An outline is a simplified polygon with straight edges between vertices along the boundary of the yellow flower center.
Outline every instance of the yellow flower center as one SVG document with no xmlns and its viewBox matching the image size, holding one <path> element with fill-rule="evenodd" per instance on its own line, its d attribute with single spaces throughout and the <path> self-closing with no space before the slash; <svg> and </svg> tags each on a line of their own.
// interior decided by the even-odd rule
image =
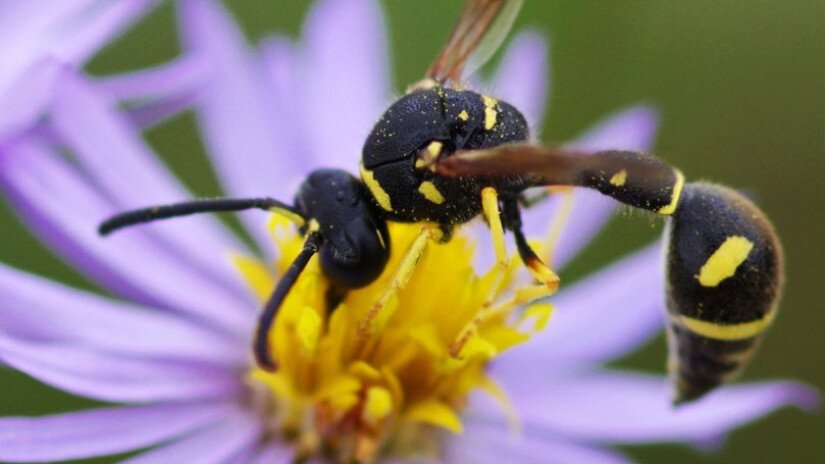
<svg viewBox="0 0 825 464">
<path fill-rule="evenodd" d="M 531 333 L 545 326 L 552 308 L 547 304 L 534 304 L 514 314 L 525 303 L 538 295 L 535 288 L 509 291 L 517 264 L 513 259 L 501 279 L 492 271 L 479 276 L 472 267 L 473 244 L 459 233 L 447 243 L 430 243 L 405 286 L 390 297 L 377 315 L 368 316 L 393 280 L 393 276 L 421 229 L 421 225 L 390 224 L 391 258 L 384 273 L 370 286 L 349 292 L 335 309 L 326 308 L 327 281 L 314 257 L 281 306 L 269 342 L 280 369 L 273 374 L 253 367 L 248 377 L 252 388 L 267 397 L 265 416 L 276 439 L 293 444 L 297 457 L 321 457 L 336 462 L 373 462 L 382 455 L 437 455 L 442 431 L 462 433 L 461 413 L 469 393 L 477 389 L 487 391 L 506 407 L 507 398 L 485 372 L 489 362 L 504 351 L 527 340 Z M 281 255 L 274 268 L 281 275 L 301 249 L 303 241 L 285 219 L 274 216 L 272 231 Z M 261 302 L 268 298 L 277 280 L 265 264 L 240 256 L 234 261 Z M 363 331 L 367 319 L 373 330 Z M 494 296 L 493 304 L 484 303 Z"/>
</svg>

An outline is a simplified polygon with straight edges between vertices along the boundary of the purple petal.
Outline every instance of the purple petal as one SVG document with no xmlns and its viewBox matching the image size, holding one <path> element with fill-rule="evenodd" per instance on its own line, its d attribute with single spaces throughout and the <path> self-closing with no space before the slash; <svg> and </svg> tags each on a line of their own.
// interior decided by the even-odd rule
<svg viewBox="0 0 825 464">
<path fill-rule="evenodd" d="M 810 410 L 817 406 L 818 394 L 809 387 L 791 382 L 766 382 L 724 387 L 698 402 L 675 408 L 670 404 L 671 392 L 664 378 L 638 374 L 604 371 L 591 374 L 528 386 L 521 382 L 508 383 L 509 390 L 523 419 L 549 434 L 561 434 L 585 440 L 612 443 L 641 443 L 678 441 L 703 442 L 716 439 L 733 429 L 786 406 L 794 406 Z"/>
<path fill-rule="evenodd" d="M 562 370 L 586 368 L 595 363 L 607 362 L 637 348 L 662 330 L 664 311 L 664 285 L 661 244 L 655 244 L 629 256 L 575 285 L 564 289 L 551 299 L 556 310 L 551 322 L 545 330 L 533 336 L 531 342 L 515 348 L 494 365 L 493 370 L 498 377 L 538 383 Z"/>
<path fill-rule="evenodd" d="M 8 417 L 0 419 L 0 460 L 7 462 L 47 462 L 86 458 L 120 453 L 153 445 L 185 434 L 214 422 L 230 410 L 227 405 L 219 403 L 187 403 L 183 404 L 165 404 L 141 407 L 125 407 L 90 410 L 36 418 Z"/>
<path fill-rule="evenodd" d="M 204 61 L 201 56 L 193 55 L 186 55 L 161 65 L 150 68 L 144 68 L 136 71 L 100 78 L 96 84 L 98 90 L 119 100 L 150 100 L 167 99 L 179 95 L 194 92 L 196 87 L 200 85 L 207 70 Z"/>
<path fill-rule="evenodd" d="M 492 92 L 504 100 L 512 104 L 524 114 L 532 130 L 534 138 L 538 138 L 546 108 L 547 92 L 550 87 L 547 44 L 543 36 L 536 32 L 520 33 L 510 45 L 496 74 L 492 81 Z"/>
<path fill-rule="evenodd" d="M 504 425 L 495 425 L 473 422 L 471 417 L 465 423 L 465 430 L 462 435 L 451 440 L 448 444 L 446 462 L 500 463 L 505 462 L 532 463 L 537 464 L 551 462 L 561 464 L 593 463 L 600 464 L 630 462 L 626 457 L 617 452 L 571 441 L 561 441 L 555 435 L 538 433 L 529 429 L 520 435 L 516 435 Z"/>
<path fill-rule="evenodd" d="M 59 91 L 53 103 L 53 123 L 58 133 L 72 151 L 80 166 L 116 207 L 127 209 L 186 200 L 192 197 L 145 145 L 140 136 L 114 108 L 113 102 L 106 100 L 100 93 L 96 94 L 91 84 L 73 72 L 62 73 Z M 169 251 L 181 255 L 189 266 L 198 268 L 200 273 L 211 279 L 215 287 L 226 287 L 242 297 L 248 295 L 241 287 L 238 274 L 226 258 L 225 253 L 246 249 L 243 245 L 223 227 L 217 218 L 202 215 L 147 226 L 147 230 L 160 241 L 168 245 Z"/>
<path fill-rule="evenodd" d="M 156 4 L 157 0 L 137 0 L 129 2 L 112 2 L 105 0 L 67 0 L 53 5 L 40 2 L 20 1 L 5 6 L 0 23 L 0 43 L 15 43 L 14 47 L 6 47 L 0 55 L 0 106 L 5 114 L 0 117 L 0 139 L 14 130 L 19 130 L 24 123 L 33 121 L 41 112 L 46 102 L 46 95 L 51 92 L 52 76 L 41 74 L 45 62 L 60 62 L 75 66 L 80 65 L 110 39 L 124 30 L 129 23 L 135 20 Z M 25 103 L 29 104 L 23 113 L 18 113 L 13 109 Z"/>
<path fill-rule="evenodd" d="M 658 119 L 654 111 L 648 107 L 638 106 L 624 111 L 605 120 L 570 145 L 572 149 L 590 151 L 605 149 L 620 149 L 646 151 L 650 149 L 654 140 Z M 553 254 L 553 265 L 560 269 L 587 244 L 611 217 L 617 206 L 615 201 L 602 195 L 597 192 L 583 189 L 575 189 L 573 193 L 573 206 L 557 242 Z M 541 237 L 546 236 L 548 226 L 561 211 L 563 200 L 559 195 L 527 211 L 525 215 L 525 230 L 528 235 Z"/>
<path fill-rule="evenodd" d="M 166 247 L 160 247 L 140 229 L 118 234 L 104 240 L 96 232 L 96 225 L 115 211 L 108 199 L 93 191 L 92 186 L 54 152 L 34 143 L 20 143 L 3 150 L 0 146 L 0 184 L 4 188 L 11 203 L 37 232 L 59 252 L 86 273 L 121 294 L 150 306 L 170 307 L 194 316 L 242 339 L 249 335 L 253 322 L 252 311 L 256 306 L 221 289 L 170 254 Z"/>
<path fill-rule="evenodd" d="M 321 0 L 314 4 L 304 25 L 302 84 L 299 88 L 303 113 L 299 119 L 307 124 L 305 131 L 312 155 L 319 160 L 319 165 L 354 170 L 359 163 L 364 141 L 372 127 L 386 107 L 390 93 L 386 44 L 386 32 L 381 11 L 376 1 L 369 0 Z"/>
<path fill-rule="evenodd" d="M 15 85 L 13 91 L 9 91 L 4 95 L 0 95 L 0 141 L 35 124 L 52 97 L 56 80 L 60 66 L 57 62 L 51 59 L 44 59 L 31 66 L 25 77 L 25 84 Z"/>
<path fill-rule="evenodd" d="M 216 2 L 196 1 L 180 1 L 180 26 L 187 49 L 205 62 L 208 70 L 197 107 L 204 138 L 215 165 L 219 177 L 227 192 L 234 196 L 270 196 L 289 201 L 297 189 L 297 184 L 305 173 L 305 162 L 288 142 L 290 138 L 284 120 L 298 117 L 282 111 L 268 99 L 261 65 L 251 53 L 241 33 L 227 12 Z M 265 228 L 266 215 L 241 215 L 250 231 L 262 247 L 271 249 L 272 245 Z"/>
<path fill-rule="evenodd" d="M 284 463 L 284 464 L 292 462 L 295 453 L 285 445 L 279 443 L 277 444 L 272 444 L 266 447 L 249 463 L 252 464 L 277 464 Z"/>
<path fill-rule="evenodd" d="M 235 456 L 244 452 L 256 444 L 262 431 L 260 420 L 253 412 L 237 410 L 220 423 L 197 432 L 186 438 L 147 452 L 122 462 L 124 464 L 154 464 L 177 463 L 220 464 L 229 461 Z"/>
<path fill-rule="evenodd" d="M 652 107 L 642 105 L 630 108 L 609 116 L 569 145 L 572 150 L 593 151 L 611 149 L 633 150 L 645 152 L 651 149 L 655 139 L 659 119 L 657 113 Z"/>
<path fill-rule="evenodd" d="M 112 353 L 98 352 L 82 348 L 70 343 L 31 342 L 14 339 L 0 332 L 0 358 L 9 365 L 32 376 L 45 383 L 74 394 L 103 401 L 122 402 L 142 402 L 191 400 L 221 398 L 234 398 L 242 389 L 239 373 L 230 370 L 191 363 L 163 361 L 155 359 L 126 357 Z"/>
<path fill-rule="evenodd" d="M 0 312 L 2 316 L 1 333 L 21 339 L 75 344 L 96 351 L 134 357 L 148 356 L 199 362 L 231 367 L 245 362 L 247 354 L 244 346 L 233 338 L 227 338 L 171 314 L 119 302 L 77 290 L 0 265 Z"/>
</svg>

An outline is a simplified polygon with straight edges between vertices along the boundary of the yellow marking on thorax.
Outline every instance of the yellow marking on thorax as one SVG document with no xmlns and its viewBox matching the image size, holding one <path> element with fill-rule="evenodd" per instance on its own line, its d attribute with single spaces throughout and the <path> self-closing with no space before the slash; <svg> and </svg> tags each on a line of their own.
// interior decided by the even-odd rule
<svg viewBox="0 0 825 464">
<path fill-rule="evenodd" d="M 423 181 L 419 186 L 418 191 L 428 200 L 433 203 L 438 204 L 442 204 L 445 200 L 442 194 L 437 188 L 431 181 Z"/>
<path fill-rule="evenodd" d="M 663 215 L 669 215 L 674 213 L 676 209 L 681 196 L 682 191 L 684 186 L 684 177 L 682 173 L 678 170 L 674 170 L 675 174 L 677 178 L 672 191 L 671 202 L 667 205 L 659 209 L 656 213 Z"/>
<path fill-rule="evenodd" d="M 415 168 L 417 169 L 430 168 L 430 170 L 435 171 L 436 163 L 443 149 L 443 142 L 435 140 L 429 143 L 423 152 L 420 151 L 415 163 Z"/>
<path fill-rule="evenodd" d="M 498 113 L 495 107 L 498 103 L 497 99 L 487 96 L 481 96 L 485 107 L 485 112 L 484 129 L 488 131 L 492 129 L 496 125 L 497 121 L 497 117 Z"/>
<path fill-rule="evenodd" d="M 627 172 L 624 168 L 611 177 L 609 183 L 617 187 L 621 187 L 625 184 L 627 177 Z"/>
<path fill-rule="evenodd" d="M 466 110 L 462 110 L 458 115 L 458 117 L 461 121 L 465 121 L 465 122 L 469 120 L 469 115 L 467 111 Z"/>
<path fill-rule="evenodd" d="M 730 341 L 741 340 L 750 338 L 760 334 L 770 326 L 775 318 L 777 311 L 776 309 L 772 309 L 760 319 L 751 322 L 726 325 L 709 322 L 684 316 L 676 316 L 679 323 L 690 331 L 704 337 L 717 340 Z"/>
<path fill-rule="evenodd" d="M 742 236 L 730 236 L 720 246 L 707 260 L 701 268 L 698 276 L 696 277 L 701 285 L 705 287 L 716 287 L 719 283 L 735 274 L 736 270 L 747 258 L 754 246 L 753 242 Z"/>
<path fill-rule="evenodd" d="M 364 168 L 363 164 L 359 164 L 359 168 L 362 179 L 381 208 L 389 212 L 393 211 L 390 198 L 386 191 L 381 186 L 375 178 L 373 172 Z"/>
</svg>

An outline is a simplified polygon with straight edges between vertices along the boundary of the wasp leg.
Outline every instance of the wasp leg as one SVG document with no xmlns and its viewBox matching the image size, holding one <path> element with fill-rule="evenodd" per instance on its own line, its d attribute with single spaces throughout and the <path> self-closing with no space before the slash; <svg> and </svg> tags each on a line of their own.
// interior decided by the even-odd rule
<svg viewBox="0 0 825 464">
<path fill-rule="evenodd" d="M 358 329 L 359 336 L 365 338 L 375 333 L 377 321 L 387 321 L 391 316 L 394 308 L 388 305 L 390 299 L 405 287 L 430 243 L 439 235 L 430 225 L 426 225 L 410 246 L 386 289 L 382 293 L 359 324 Z"/>
<path fill-rule="evenodd" d="M 547 286 L 553 294 L 558 288 L 559 284 L 559 278 L 557 274 L 544 264 L 529 244 L 523 232 L 523 226 L 517 200 L 509 198 L 503 201 L 504 210 L 505 226 L 513 232 L 518 252 L 524 264 L 537 281 Z"/>
<path fill-rule="evenodd" d="M 497 191 L 491 187 L 486 187 L 481 191 L 482 199 L 483 215 L 488 224 L 491 233 L 495 257 L 495 262 L 492 268 L 489 272 L 496 274 L 496 277 L 483 304 L 486 307 L 490 305 L 495 297 L 509 263 L 506 248 L 506 244 L 501 216 L 501 212 L 499 208 L 499 200 Z"/>
<path fill-rule="evenodd" d="M 464 346 L 473 334 L 478 330 L 478 326 L 495 310 L 492 306 L 493 301 L 497 295 L 510 261 L 507 256 L 504 232 L 499 205 L 498 191 L 491 187 L 486 187 L 481 191 L 483 214 L 491 232 L 496 261 L 488 272 L 492 277 L 488 293 L 484 300 L 480 309 L 458 334 L 449 351 L 454 358 L 458 358 Z"/>
</svg>

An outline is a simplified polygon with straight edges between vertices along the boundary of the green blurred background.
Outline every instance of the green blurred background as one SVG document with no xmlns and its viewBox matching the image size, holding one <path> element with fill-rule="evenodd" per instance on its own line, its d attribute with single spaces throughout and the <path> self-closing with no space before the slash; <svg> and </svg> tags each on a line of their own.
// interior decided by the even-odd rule
<svg viewBox="0 0 825 464">
<path fill-rule="evenodd" d="M 682 169 L 688 177 L 714 180 L 754 193 L 783 238 L 787 256 L 787 286 L 781 316 L 744 379 L 796 378 L 825 389 L 825 356 L 822 269 L 825 253 L 818 220 L 823 216 L 825 131 L 825 2 L 818 0 L 689 0 L 626 0 L 622 1 L 528 0 L 515 27 L 538 29 L 551 39 L 552 91 L 543 134 L 546 140 L 568 140 L 605 114 L 642 101 L 659 108 L 663 122 L 656 152 Z M 785 410 L 733 434 L 721 449 L 709 454 L 673 445 L 630 447 L 622 449 L 643 462 L 825 462 L 825 421 L 822 414 L 807 415 L 795 410 Z M 459 9 L 459 1 L 430 0 L 406 1 L 383 1 L 389 31 L 394 81 L 397 90 L 418 79 L 443 41 Z M 167 3 L 98 55 L 88 67 L 95 74 L 108 74 L 163 62 L 177 54 L 173 7 Z M 150 142 L 197 195 L 215 195 L 221 193 L 209 168 L 191 114 L 185 114 L 146 134 Z M 90 285 L 46 251 L 0 203 L 0 260 L 87 289 Z M 655 237 L 662 229 L 645 215 L 619 215 L 567 272 L 568 282 Z M 254 42 L 276 31 L 297 38 L 309 1 L 228 0 L 226 4 L 242 24 L 249 39 Z M 55 391 L 17 373 L 0 368 L 0 414 L 34 414 L 69 410 L 93 404 Z M 662 337 L 619 364 L 661 373 L 665 347 Z"/>
</svg>

